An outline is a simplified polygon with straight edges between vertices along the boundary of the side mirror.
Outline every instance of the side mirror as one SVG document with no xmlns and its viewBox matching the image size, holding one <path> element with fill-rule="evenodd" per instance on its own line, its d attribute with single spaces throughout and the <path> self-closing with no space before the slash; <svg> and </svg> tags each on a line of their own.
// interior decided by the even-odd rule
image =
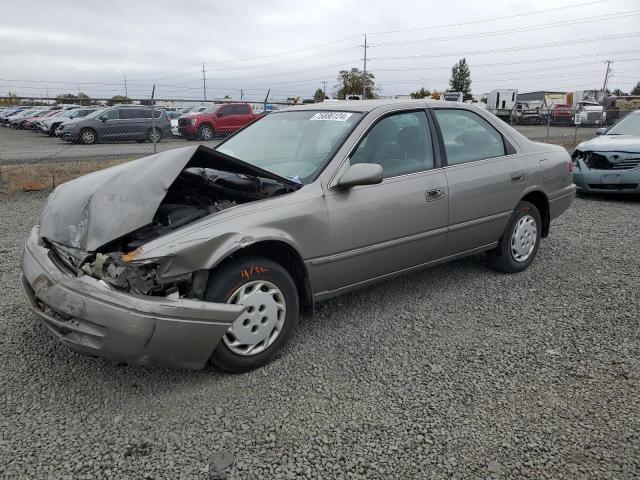
<svg viewBox="0 0 640 480">
<path fill-rule="evenodd" d="M 601 135 L 605 133 L 607 129 L 606 127 L 600 127 L 595 130 L 596 135 Z"/>
<path fill-rule="evenodd" d="M 350 166 L 345 173 L 341 176 L 336 185 L 339 188 L 349 188 L 360 185 L 370 185 L 382 183 L 383 178 L 383 170 L 381 165 L 369 163 L 358 163 Z"/>
<path fill-rule="evenodd" d="M 99 118 L 103 123 L 107 121 L 108 118 L 105 116 L 100 116 Z"/>
</svg>

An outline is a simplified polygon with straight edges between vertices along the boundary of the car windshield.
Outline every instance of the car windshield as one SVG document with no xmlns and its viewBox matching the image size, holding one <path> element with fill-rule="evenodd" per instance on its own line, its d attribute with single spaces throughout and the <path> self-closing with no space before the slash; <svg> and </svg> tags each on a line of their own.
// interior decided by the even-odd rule
<svg viewBox="0 0 640 480">
<path fill-rule="evenodd" d="M 629 114 L 614 125 L 606 132 L 606 135 L 629 135 L 640 136 L 640 114 Z"/>
<path fill-rule="evenodd" d="M 105 107 L 107 108 L 102 108 L 95 111 L 85 116 L 85 118 L 93 118 L 97 117 L 105 111 L 112 107 Z"/>
<path fill-rule="evenodd" d="M 252 124 L 219 146 L 216 150 L 279 175 L 306 183 L 314 178 L 324 164 L 329 154 L 343 137 L 354 127 L 362 114 L 354 112 L 324 111 L 292 111 L 273 113 Z"/>
<path fill-rule="evenodd" d="M 212 113 L 219 109 L 220 107 L 220 105 L 214 105 L 206 107 L 203 109 L 199 109 L 198 112 L 207 113 Z"/>
<path fill-rule="evenodd" d="M 94 111 L 95 110 L 89 109 L 81 109 L 79 110 L 74 110 L 69 116 L 69 118 L 77 118 L 86 116 Z"/>
</svg>

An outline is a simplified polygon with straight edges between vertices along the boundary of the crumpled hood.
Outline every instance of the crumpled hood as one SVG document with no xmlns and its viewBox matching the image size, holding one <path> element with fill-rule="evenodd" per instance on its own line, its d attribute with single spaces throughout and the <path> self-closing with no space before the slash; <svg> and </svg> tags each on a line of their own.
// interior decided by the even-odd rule
<svg viewBox="0 0 640 480">
<path fill-rule="evenodd" d="M 576 148 L 576 150 L 585 151 L 612 151 L 635 152 L 640 152 L 640 136 L 626 135 L 601 135 L 590 140 L 579 144 Z"/>
<path fill-rule="evenodd" d="M 50 195 L 43 211 L 40 227 L 40 237 L 87 251 L 92 251 L 151 222 L 168 189 L 185 167 L 207 167 L 234 173 L 270 178 L 289 186 L 297 186 L 295 182 L 201 145 L 170 150 L 95 172 L 65 183 L 56 188 Z"/>
</svg>

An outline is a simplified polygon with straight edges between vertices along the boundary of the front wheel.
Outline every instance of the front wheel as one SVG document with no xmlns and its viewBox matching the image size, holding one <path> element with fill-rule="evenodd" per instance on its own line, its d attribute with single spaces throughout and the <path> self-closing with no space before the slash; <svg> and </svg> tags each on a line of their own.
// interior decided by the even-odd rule
<svg viewBox="0 0 640 480">
<path fill-rule="evenodd" d="M 204 124 L 206 125 L 203 125 L 199 128 L 198 135 L 201 140 L 208 141 L 214 138 L 214 133 L 215 133 L 213 129 L 210 125 Z"/>
<path fill-rule="evenodd" d="M 271 361 L 290 339 L 298 323 L 299 301 L 296 286 L 290 274 L 280 265 L 268 259 L 259 257 L 247 257 L 229 260 L 211 275 L 205 294 L 205 301 L 244 305 L 248 308 L 229 328 L 215 349 L 210 359 L 212 365 L 222 370 L 232 373 L 242 373 L 265 365 Z"/>
<path fill-rule="evenodd" d="M 95 131 L 89 128 L 84 128 L 80 133 L 80 140 L 82 144 L 88 145 L 96 143 L 97 139 L 97 135 L 96 135 Z"/>
<path fill-rule="evenodd" d="M 489 252 L 490 265 L 496 270 L 507 273 L 515 273 L 523 271 L 531 264 L 538 250 L 540 244 L 542 223 L 540 214 L 536 206 L 526 201 L 520 201 L 517 206 L 508 223 L 496 248 Z"/>
</svg>

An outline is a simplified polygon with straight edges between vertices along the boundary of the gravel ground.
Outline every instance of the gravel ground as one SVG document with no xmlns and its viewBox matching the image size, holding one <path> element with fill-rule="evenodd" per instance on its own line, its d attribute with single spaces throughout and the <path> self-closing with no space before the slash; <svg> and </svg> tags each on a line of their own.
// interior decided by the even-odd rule
<svg viewBox="0 0 640 480">
<path fill-rule="evenodd" d="M 640 200 L 577 199 L 572 209 L 556 221 L 530 270 L 510 277 L 490 271 L 480 255 L 359 291 L 320 305 L 314 318 L 306 316 L 286 352 L 269 367 L 241 376 L 223 375 L 209 369 L 198 372 L 138 368 L 75 355 L 53 341 L 26 307 L 18 285 L 21 243 L 38 217 L 45 197 L 41 194 L 0 197 L 2 224 L 0 370 L 0 477 L 26 479 L 208 479 L 328 478 L 375 479 L 445 478 L 620 479 L 640 478 L 640 328 L 638 315 L 640 284 Z"/>
<path fill-rule="evenodd" d="M 44 161 L 49 162 L 61 160 L 137 158 L 143 156 L 153 154 L 153 144 L 132 142 L 86 145 L 70 144 L 58 138 L 46 136 L 28 131 L 9 128 L 0 128 L 0 163 L 20 164 Z M 547 136 L 547 127 L 538 125 L 518 125 L 514 127 L 532 140 L 560 144 L 570 147 L 574 145 L 574 137 L 579 141 L 595 137 L 595 127 L 580 127 L 576 134 L 575 127 L 551 126 Z M 165 138 L 158 145 L 158 152 L 174 148 L 192 145 L 197 142 L 176 138 Z M 203 144 L 212 147 L 218 144 L 220 140 L 213 140 Z"/>
</svg>

